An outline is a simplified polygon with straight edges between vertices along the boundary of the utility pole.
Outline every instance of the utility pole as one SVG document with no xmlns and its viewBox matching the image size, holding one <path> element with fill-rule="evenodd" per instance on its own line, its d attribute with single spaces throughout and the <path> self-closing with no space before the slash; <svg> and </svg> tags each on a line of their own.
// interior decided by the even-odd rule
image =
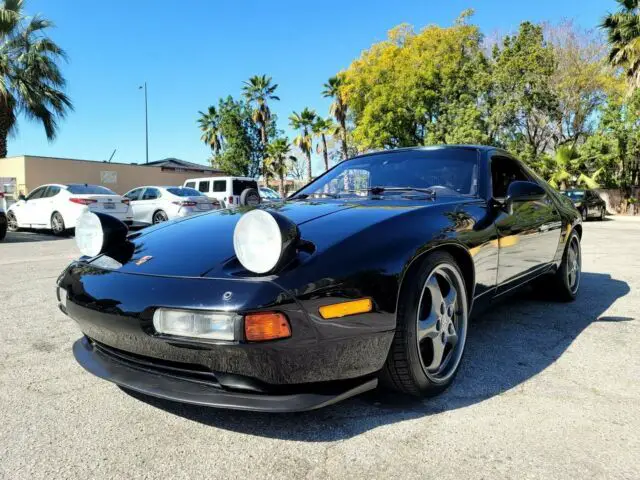
<svg viewBox="0 0 640 480">
<path fill-rule="evenodd" d="M 140 89 L 144 88 L 145 106 L 145 134 L 146 156 L 146 162 L 148 165 L 149 158 L 148 149 L 149 151 L 148 144 L 148 111 L 147 88 L 147 83 L 145 80 L 144 85 L 145 86 L 140 86 L 139 89 Z"/>
</svg>

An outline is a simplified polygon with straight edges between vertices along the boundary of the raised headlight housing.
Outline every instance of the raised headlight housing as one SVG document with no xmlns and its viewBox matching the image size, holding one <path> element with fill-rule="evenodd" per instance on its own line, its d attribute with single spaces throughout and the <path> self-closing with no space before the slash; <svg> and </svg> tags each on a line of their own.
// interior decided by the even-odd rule
<svg viewBox="0 0 640 480">
<path fill-rule="evenodd" d="M 234 247 L 236 255 L 243 267 L 252 272 L 259 274 L 274 272 L 292 260 L 296 253 L 296 246 L 300 238 L 299 231 L 296 224 L 284 216 L 278 213 L 260 209 L 256 209 L 243 214 L 235 228 L 233 238 Z"/>
<path fill-rule="evenodd" d="M 89 212 L 84 212 L 78 219 L 76 224 L 75 235 L 76 244 L 83 256 L 94 257 L 105 252 L 108 248 L 125 243 L 128 231 L 128 227 L 116 218 L 106 214 Z"/>
</svg>

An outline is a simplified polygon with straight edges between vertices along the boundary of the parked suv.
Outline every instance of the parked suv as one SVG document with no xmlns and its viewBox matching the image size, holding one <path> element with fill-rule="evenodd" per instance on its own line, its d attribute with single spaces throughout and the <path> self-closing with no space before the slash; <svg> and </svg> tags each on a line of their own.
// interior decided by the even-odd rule
<svg viewBox="0 0 640 480">
<path fill-rule="evenodd" d="M 246 177 L 208 177 L 206 178 L 190 179 L 185 181 L 184 187 L 196 189 L 210 198 L 218 200 L 223 208 L 233 208 L 243 205 L 256 205 L 260 203 L 261 199 L 258 189 L 257 183 L 254 179 Z"/>
<path fill-rule="evenodd" d="M 169 220 L 188 216 L 209 211 L 220 207 L 217 201 L 210 199 L 202 193 L 192 188 L 165 186 L 146 186 L 134 189 L 126 193 L 124 197 L 129 199 L 132 211 L 134 225 L 148 225 L 155 224 Z"/>
</svg>

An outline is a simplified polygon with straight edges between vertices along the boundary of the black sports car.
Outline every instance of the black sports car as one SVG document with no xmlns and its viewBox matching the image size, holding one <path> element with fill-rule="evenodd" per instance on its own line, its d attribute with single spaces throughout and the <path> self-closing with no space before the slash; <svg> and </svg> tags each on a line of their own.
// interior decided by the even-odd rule
<svg viewBox="0 0 640 480">
<path fill-rule="evenodd" d="M 604 220 L 606 216 L 606 203 L 595 190 L 574 189 L 560 192 L 571 200 L 581 214 L 583 221 L 585 221 L 590 218 L 596 218 L 600 220 Z"/>
<path fill-rule="evenodd" d="M 109 216 L 89 213 L 81 217 L 75 235 L 83 257 L 68 266 L 57 281 L 60 309 L 76 321 L 84 334 L 72 347 L 77 361 L 91 373 L 132 390 L 187 403 L 260 411 L 297 411 L 318 408 L 376 387 L 380 383 L 407 394 L 422 396 L 439 393 L 453 381 L 464 351 L 470 314 L 487 306 L 492 300 L 545 274 L 551 278 L 545 284 L 563 300 L 574 300 L 580 284 L 582 227 L 579 213 L 569 201 L 505 151 L 491 147 L 451 146 L 403 149 L 369 154 L 343 161 L 283 202 L 238 210 L 217 211 L 166 223 L 129 235 L 125 226 Z"/>
</svg>

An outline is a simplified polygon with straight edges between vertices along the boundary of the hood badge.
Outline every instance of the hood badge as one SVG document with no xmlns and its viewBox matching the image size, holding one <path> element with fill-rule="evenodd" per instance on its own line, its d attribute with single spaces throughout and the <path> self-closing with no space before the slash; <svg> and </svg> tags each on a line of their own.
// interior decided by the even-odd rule
<svg viewBox="0 0 640 480">
<path fill-rule="evenodd" d="M 136 265 L 139 266 L 149 261 L 154 257 L 152 256 L 144 256 L 135 262 Z"/>
</svg>

